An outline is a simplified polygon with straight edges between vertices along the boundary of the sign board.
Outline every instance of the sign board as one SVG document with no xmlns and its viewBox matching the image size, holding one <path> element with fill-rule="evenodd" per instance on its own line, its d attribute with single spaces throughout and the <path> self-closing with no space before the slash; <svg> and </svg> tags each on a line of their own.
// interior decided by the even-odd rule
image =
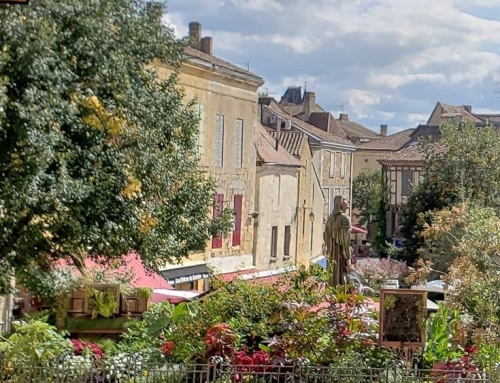
<svg viewBox="0 0 500 383">
<path fill-rule="evenodd" d="M 427 292 L 423 291 L 407 289 L 382 289 L 380 297 L 380 305 L 379 344 L 383 346 L 394 347 L 423 347 L 425 343 L 427 307 Z"/>
</svg>

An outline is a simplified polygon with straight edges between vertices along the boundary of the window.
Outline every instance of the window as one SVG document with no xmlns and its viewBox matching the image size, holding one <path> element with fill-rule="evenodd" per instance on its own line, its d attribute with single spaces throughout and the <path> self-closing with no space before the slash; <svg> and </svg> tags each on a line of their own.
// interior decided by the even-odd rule
<svg viewBox="0 0 500 383">
<path fill-rule="evenodd" d="M 340 176 L 343 180 L 346 176 L 346 157 L 346 153 L 342 153 L 341 160 L 341 172 Z"/>
<path fill-rule="evenodd" d="M 216 194 L 214 198 L 213 215 L 214 219 L 220 217 L 221 211 L 222 213 L 223 207 L 224 195 L 222 194 Z M 218 249 L 222 248 L 223 240 L 222 241 L 222 236 L 217 236 L 219 237 L 212 237 L 212 249 Z"/>
<path fill-rule="evenodd" d="M 244 123 L 243 119 L 237 119 L 236 122 L 236 149 L 235 168 L 241 169 L 242 167 L 243 155 L 243 131 Z"/>
<path fill-rule="evenodd" d="M 215 152 L 215 166 L 219 168 L 223 168 L 224 146 L 224 115 L 217 115 L 216 120 L 216 134 L 215 147 L 216 145 Z"/>
<path fill-rule="evenodd" d="M 328 188 L 323 188 L 324 200 L 324 207 L 327 211 L 329 215 L 330 211 L 331 213 L 330 208 L 330 189 Z"/>
<path fill-rule="evenodd" d="M 290 257 L 290 252 L 291 232 L 291 227 L 292 226 L 289 225 L 285 226 L 284 237 L 284 258 L 286 258 Z"/>
<path fill-rule="evenodd" d="M 330 178 L 334 178 L 335 176 L 335 157 L 336 153 L 334 152 L 330 152 L 330 165 L 329 174 Z"/>
<path fill-rule="evenodd" d="M 235 215 L 234 219 L 235 219 L 233 235 L 232 240 L 232 245 L 233 247 L 240 246 L 241 242 L 241 238 L 242 210 L 242 195 L 235 195 L 234 198 L 234 207 Z"/>
<path fill-rule="evenodd" d="M 204 152 L 204 133 L 205 135 L 204 127 L 204 123 L 205 113 L 204 106 L 198 103 L 197 107 L 197 111 L 199 120 L 198 133 L 198 154 L 201 156 L 199 157 L 203 156 Z"/>
<path fill-rule="evenodd" d="M 271 252 L 270 256 L 271 260 L 273 260 L 277 259 L 277 254 L 278 234 L 278 228 L 277 226 L 273 226 L 272 228 L 271 239 Z"/>
<path fill-rule="evenodd" d="M 413 177 L 413 172 L 409 170 L 403 170 L 402 173 L 402 190 L 401 195 L 404 196 L 409 196 L 411 193 Z"/>
</svg>

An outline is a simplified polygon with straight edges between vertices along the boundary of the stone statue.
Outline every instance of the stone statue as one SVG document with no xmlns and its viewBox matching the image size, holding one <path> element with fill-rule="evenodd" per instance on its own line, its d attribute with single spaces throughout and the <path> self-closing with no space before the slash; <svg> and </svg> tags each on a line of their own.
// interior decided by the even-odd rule
<svg viewBox="0 0 500 383">
<path fill-rule="evenodd" d="M 349 216 L 345 213 L 348 207 L 348 201 L 342 196 L 339 195 L 334 197 L 334 209 L 327 221 L 324 235 L 324 239 L 327 249 L 327 256 L 329 265 L 330 279 L 330 285 L 334 286 L 346 284 L 347 278 L 346 274 L 351 270 L 351 265 L 354 260 L 350 244 L 351 224 Z"/>
</svg>

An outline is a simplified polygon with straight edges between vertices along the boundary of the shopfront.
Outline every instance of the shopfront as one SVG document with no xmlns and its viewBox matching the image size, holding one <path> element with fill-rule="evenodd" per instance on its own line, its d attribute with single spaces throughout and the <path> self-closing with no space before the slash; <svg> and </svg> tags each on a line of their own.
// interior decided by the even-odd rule
<svg viewBox="0 0 500 383">
<path fill-rule="evenodd" d="M 210 288 L 209 287 L 210 270 L 206 263 L 200 263 L 196 264 L 189 264 L 170 266 L 160 270 L 160 274 L 175 290 L 190 291 L 196 290 L 201 292 L 206 291 Z"/>
</svg>

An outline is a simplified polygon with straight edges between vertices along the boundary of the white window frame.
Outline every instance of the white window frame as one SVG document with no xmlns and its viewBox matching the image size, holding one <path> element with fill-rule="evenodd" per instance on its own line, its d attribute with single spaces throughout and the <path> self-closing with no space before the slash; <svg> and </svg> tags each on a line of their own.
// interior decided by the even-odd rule
<svg viewBox="0 0 500 383">
<path fill-rule="evenodd" d="M 216 129 L 215 152 L 215 167 L 219 168 L 223 168 L 224 158 L 224 115 L 217 114 L 216 119 Z"/>
<path fill-rule="evenodd" d="M 346 166 L 347 164 L 346 153 L 342 153 L 341 160 L 341 172 L 340 177 L 341 179 L 345 179 L 346 177 Z"/>
<path fill-rule="evenodd" d="M 335 162 L 336 152 L 330 152 L 330 165 L 329 174 L 330 178 L 334 178 L 335 176 Z"/>
</svg>

